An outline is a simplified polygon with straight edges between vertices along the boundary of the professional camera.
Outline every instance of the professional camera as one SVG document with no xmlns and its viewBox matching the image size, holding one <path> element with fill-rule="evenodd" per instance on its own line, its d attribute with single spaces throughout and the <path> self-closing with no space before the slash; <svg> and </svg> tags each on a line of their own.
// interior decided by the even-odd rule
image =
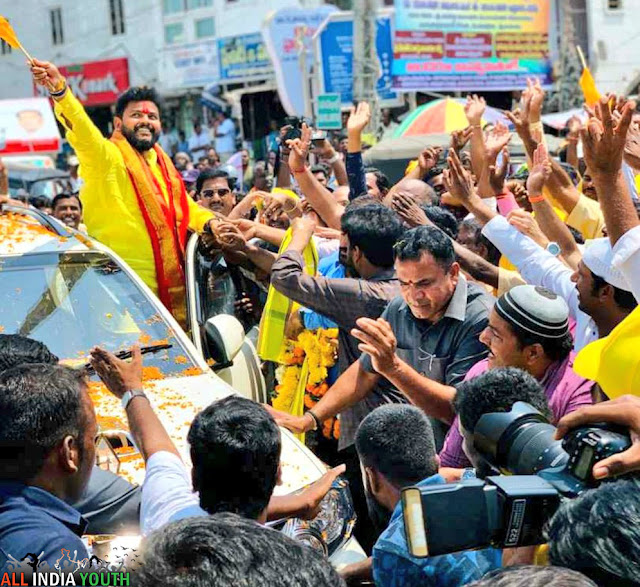
<svg viewBox="0 0 640 587">
<path fill-rule="evenodd" d="M 411 555 L 418 557 L 432 556 L 474 548 L 493 546 L 500 548 L 540 544 L 544 542 L 543 528 L 563 499 L 574 497 L 598 483 L 591 475 L 596 462 L 627 449 L 632 445 L 627 431 L 613 425 L 597 424 L 572 430 L 562 441 L 555 440 L 555 429 L 541 413 L 527 403 L 517 402 L 508 413 L 491 413 L 481 416 L 473 432 L 475 448 L 493 471 L 507 475 L 488 476 L 484 481 L 477 479 L 422 488 L 408 487 L 401 492 L 407 542 Z"/>
</svg>

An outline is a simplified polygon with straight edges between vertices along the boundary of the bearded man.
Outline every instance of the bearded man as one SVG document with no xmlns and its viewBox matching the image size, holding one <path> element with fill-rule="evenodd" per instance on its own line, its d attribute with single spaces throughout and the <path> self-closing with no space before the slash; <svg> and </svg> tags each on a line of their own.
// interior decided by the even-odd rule
<svg viewBox="0 0 640 587">
<path fill-rule="evenodd" d="M 67 86 L 66 81 L 54 64 L 33 59 L 31 70 L 35 82 L 48 88 L 55 103 L 55 114 L 66 130 L 66 138 L 77 154 L 84 183 L 80 193 L 84 211 L 84 219 L 89 235 L 108 246 L 123 258 L 160 299 L 182 325 L 186 322 L 184 255 L 188 231 L 213 231 L 215 222 L 212 213 L 199 206 L 187 195 L 180 175 L 165 152 L 156 144 L 161 132 L 160 103 L 156 90 L 146 87 L 132 87 L 119 96 L 115 106 L 114 130 L 109 140 L 105 138 L 91 120 L 81 104 Z"/>
</svg>

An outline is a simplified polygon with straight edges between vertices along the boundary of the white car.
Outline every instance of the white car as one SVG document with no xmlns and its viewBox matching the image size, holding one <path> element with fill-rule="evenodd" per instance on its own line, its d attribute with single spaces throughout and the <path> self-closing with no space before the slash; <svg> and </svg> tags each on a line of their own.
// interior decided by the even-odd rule
<svg viewBox="0 0 640 587">
<path fill-rule="evenodd" d="M 257 401 L 265 401 L 264 382 L 253 344 L 238 320 L 228 313 L 207 317 L 206 298 L 193 275 L 204 271 L 199 265 L 197 236 L 189 243 L 187 259 L 189 317 L 194 343 L 140 278 L 110 249 L 78 232 L 70 230 L 54 219 L 36 210 L 5 206 L 0 213 L 0 332 L 21 334 L 41 341 L 66 364 L 79 367 L 87 362 L 89 350 L 97 344 L 115 353 L 137 344 L 144 346 L 159 344 L 171 346 L 144 356 L 145 389 L 158 415 L 177 446 L 185 462 L 189 463 L 187 432 L 195 414 L 214 401 L 233 393 L 240 393 Z M 126 425 L 126 418 L 118 400 L 93 376 L 89 384 L 101 435 L 98 442 L 99 463 L 135 483 L 143 483 L 144 465 Z M 282 483 L 274 492 L 279 495 L 297 491 L 320 477 L 326 470 L 322 463 L 288 431 L 282 430 Z M 335 526 L 327 530 L 337 548 L 330 560 L 337 565 L 363 558 L 364 554 L 355 539 L 344 540 L 353 527 L 335 511 L 327 511 Z M 206 291 L 225 291 L 223 272 L 217 272 L 223 286 Z M 339 507 L 334 498 L 327 507 Z"/>
</svg>

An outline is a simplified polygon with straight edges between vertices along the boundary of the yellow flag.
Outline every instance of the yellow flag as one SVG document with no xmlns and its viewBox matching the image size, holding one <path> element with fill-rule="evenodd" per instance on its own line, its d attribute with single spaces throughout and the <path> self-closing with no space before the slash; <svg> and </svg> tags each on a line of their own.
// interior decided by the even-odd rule
<svg viewBox="0 0 640 587">
<path fill-rule="evenodd" d="M 600 99 L 601 95 L 596 86 L 595 81 L 588 67 L 584 67 L 579 82 L 581 88 L 585 99 L 585 103 L 592 108 Z"/>
<path fill-rule="evenodd" d="M 4 40 L 7 44 L 13 48 L 18 49 L 20 48 L 20 44 L 14 30 L 13 29 L 6 18 L 0 15 L 0 39 Z"/>
</svg>

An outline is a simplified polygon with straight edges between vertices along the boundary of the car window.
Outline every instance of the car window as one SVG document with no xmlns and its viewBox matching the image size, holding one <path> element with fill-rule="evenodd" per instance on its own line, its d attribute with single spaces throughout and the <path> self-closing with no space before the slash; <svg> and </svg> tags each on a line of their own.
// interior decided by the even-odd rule
<svg viewBox="0 0 640 587">
<path fill-rule="evenodd" d="M 195 366 L 172 329 L 141 289 L 108 257 L 101 253 L 65 253 L 3 258 L 0 263 L 0 330 L 4 333 L 17 333 L 41 341 L 62 360 L 71 364 L 82 364 L 93 346 L 99 345 L 113 352 L 126 349 L 134 344 L 147 345 L 164 342 L 171 343 L 173 347 L 155 354 L 146 354 L 144 363 L 149 378 L 153 378 L 154 368 L 159 376 L 181 374 Z"/>
</svg>

